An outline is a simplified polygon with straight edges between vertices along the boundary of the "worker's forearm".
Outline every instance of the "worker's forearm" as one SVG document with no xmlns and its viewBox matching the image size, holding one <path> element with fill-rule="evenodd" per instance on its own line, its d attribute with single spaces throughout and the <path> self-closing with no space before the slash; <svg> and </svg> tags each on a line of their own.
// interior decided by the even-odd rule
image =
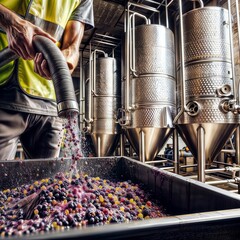
<svg viewBox="0 0 240 240">
<path fill-rule="evenodd" d="M 2 5 L 0 3 L 0 27 L 6 32 L 8 41 L 8 47 L 12 50 L 19 56 L 25 59 L 33 59 L 35 55 L 35 52 L 32 44 L 32 40 L 35 34 L 36 35 L 41 35 L 46 37 L 50 39 L 55 43 L 55 39 L 38 27 L 27 21 L 18 16 L 17 14 L 11 11 Z"/>
<path fill-rule="evenodd" d="M 62 51 L 63 54 L 66 59 L 69 69 L 72 72 L 76 67 L 78 62 L 79 56 L 79 48 L 78 48 L 74 46 L 69 46 L 69 47 L 63 50 Z"/>
<path fill-rule="evenodd" d="M 69 21 L 66 27 L 64 35 L 62 47 L 61 48 L 62 52 L 65 57 L 69 67 L 70 71 L 73 72 L 73 71 L 76 67 L 78 63 L 79 57 L 79 49 L 80 45 L 84 32 L 84 24 L 80 22 L 74 21 Z"/>
<path fill-rule="evenodd" d="M 19 17 L 13 12 L 8 9 L 1 4 L 0 5 L 0 28 L 5 31 L 8 27 L 13 25 L 16 21 L 20 20 L 20 17 Z"/>
</svg>

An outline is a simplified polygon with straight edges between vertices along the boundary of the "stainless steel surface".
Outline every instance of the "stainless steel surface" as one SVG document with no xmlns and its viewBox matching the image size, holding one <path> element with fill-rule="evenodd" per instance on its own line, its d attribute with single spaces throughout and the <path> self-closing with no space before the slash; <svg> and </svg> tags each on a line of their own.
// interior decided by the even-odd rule
<svg viewBox="0 0 240 240">
<path fill-rule="evenodd" d="M 239 9 L 239 5 L 238 0 L 236 0 L 235 2 L 236 10 L 235 8 L 236 12 L 236 17 L 237 27 L 238 43 L 238 49 L 240 49 L 240 24 Z M 239 97 L 240 98 L 239 90 L 240 82 L 239 78 L 235 78 L 236 82 L 236 84 L 237 89 L 236 90 L 237 95 L 236 97 L 237 103 L 238 105 L 240 101 Z M 240 58 L 240 54 L 238 51 L 238 58 Z"/>
<path fill-rule="evenodd" d="M 229 24 L 228 12 L 226 9 L 218 7 L 205 7 L 192 10 L 185 14 L 184 15 L 184 27 L 185 43 L 186 63 L 193 61 L 200 61 L 212 59 L 216 59 L 230 62 L 231 60 L 230 48 L 229 27 L 228 22 Z"/>
<path fill-rule="evenodd" d="M 197 240 L 208 239 L 215 240 L 238 239 L 240 232 L 240 196 L 234 193 L 198 182 L 192 179 L 187 179 L 177 175 L 128 158 L 84 158 L 78 161 L 78 170 L 91 176 L 97 176 L 107 179 L 117 178 L 117 180 L 129 180 L 140 183 L 141 182 L 147 185 L 149 189 L 166 209 L 171 216 L 164 218 L 160 218 L 135 222 L 82 228 L 39 234 L 35 234 L 28 236 L 21 236 L 17 239 L 97 239 L 101 240 L 120 239 L 159 239 L 163 240 L 172 239 L 193 239 Z M 0 171 L 1 176 L 0 183 L 1 188 L 15 187 L 33 181 L 52 176 L 59 171 L 68 171 L 71 163 L 70 159 L 64 161 L 48 159 L 38 159 L 40 160 L 8 161 L 0 161 L 1 166 Z M 16 168 L 18 171 L 11 171 Z"/>
<path fill-rule="evenodd" d="M 232 66 L 232 70 L 233 74 L 232 78 L 233 82 L 233 90 L 234 100 L 235 102 L 237 98 L 238 99 L 239 88 L 238 90 L 237 87 L 235 73 L 235 68 L 234 51 L 233 36 L 233 32 L 232 15 L 231 6 L 231 2 L 232 1 L 228 0 L 228 19 L 230 19 L 229 23 L 228 21 L 229 27 L 229 31 L 230 47 L 231 60 Z"/>
<path fill-rule="evenodd" d="M 91 97 L 89 94 L 90 89 L 87 84 L 87 95 L 91 98 L 92 106 L 89 111 L 89 115 L 91 116 L 92 120 L 90 123 L 90 132 L 91 136 L 97 156 L 99 157 L 112 155 L 115 149 L 119 139 L 120 135 L 120 127 L 117 121 L 117 112 L 120 105 L 120 99 L 121 95 L 120 91 L 120 87 L 119 70 L 117 66 L 117 62 L 115 58 L 107 57 L 106 56 L 102 57 L 95 55 L 98 53 L 94 52 L 93 57 L 93 61 L 91 65 L 92 73 L 90 78 L 91 84 Z"/>
<path fill-rule="evenodd" d="M 146 24 L 135 27 L 135 23 L 132 19 L 132 15 L 128 15 L 129 21 L 127 25 L 126 42 L 130 44 L 126 44 L 126 62 L 125 67 L 126 81 L 124 82 L 125 94 L 125 100 L 124 104 L 126 117 L 130 120 L 123 125 L 129 141 L 142 162 L 153 160 L 156 156 L 170 135 L 173 129 L 172 119 L 175 112 L 175 74 L 174 39 L 172 31 L 163 26 L 154 24 Z M 128 99 L 127 95 L 129 94 L 131 88 L 131 97 Z"/>
<path fill-rule="evenodd" d="M 177 174 L 179 174 L 180 170 L 179 153 L 179 148 L 178 133 L 176 127 L 173 132 L 173 152 L 174 168 L 174 172 Z"/>
<path fill-rule="evenodd" d="M 67 101 L 58 103 L 57 107 L 58 111 L 59 118 L 60 117 L 67 117 L 69 114 L 74 113 L 79 113 L 79 107 L 77 102 L 75 101 L 69 100 Z"/>
<path fill-rule="evenodd" d="M 234 92 L 233 74 L 231 62 L 229 26 L 228 24 L 229 20 L 227 10 L 219 7 L 206 7 L 197 9 L 190 11 L 184 15 L 184 44 L 186 72 L 185 77 L 186 107 L 185 111 L 178 120 L 177 125 L 180 134 L 196 158 L 199 153 L 197 149 L 197 130 L 199 126 L 202 126 L 205 132 L 205 149 L 206 163 L 209 164 L 217 157 L 227 140 L 231 137 L 239 121 L 239 117 L 231 113 L 227 113 L 219 110 L 223 99 L 228 100 L 232 99 Z"/>
<path fill-rule="evenodd" d="M 235 149 L 236 147 L 235 153 L 236 161 L 237 165 L 240 165 L 240 126 L 238 126 L 235 133 Z"/>
<path fill-rule="evenodd" d="M 210 164 L 220 152 L 223 147 L 229 138 L 233 133 L 238 124 L 212 123 L 194 123 L 190 124 L 183 124 L 181 125 L 179 124 L 176 126 L 180 135 L 186 144 L 189 148 L 193 155 L 197 158 L 198 153 L 197 148 L 197 129 L 199 125 L 203 126 L 203 127 L 205 131 L 205 148 L 206 164 Z"/>
<path fill-rule="evenodd" d="M 201 126 L 199 126 L 197 130 L 197 135 L 198 149 L 198 180 L 202 182 L 205 182 L 205 167 L 206 163 L 205 158 L 205 132 L 203 127 Z"/>
<path fill-rule="evenodd" d="M 200 6 L 200 7 L 204 7 L 204 4 L 202 0 L 192 0 L 195 1 L 199 2 Z"/>
<path fill-rule="evenodd" d="M 170 79 L 175 77 L 175 59 L 174 40 L 174 36 L 171 30 L 161 25 L 152 24 L 150 25 L 145 25 L 137 26 L 135 30 L 136 30 L 136 40 L 137 38 L 136 45 L 136 70 L 139 75 L 150 74 L 161 74 L 164 76 L 166 75 L 170 77 Z"/>
<path fill-rule="evenodd" d="M 177 97 L 176 95 L 177 103 L 177 109 L 178 109 L 180 105 L 180 111 L 179 111 L 174 119 L 174 124 L 176 124 L 179 118 L 184 112 L 186 109 L 186 99 L 185 80 L 185 74 L 186 76 L 185 67 L 185 60 L 184 41 L 185 43 L 184 36 L 183 20 L 182 1 L 180 0 L 178 1 L 179 5 L 179 11 L 180 31 L 180 44 L 179 48 L 180 54 L 180 60 L 181 64 L 180 67 L 180 71 L 177 71 Z M 177 33 L 177 30 L 175 26 L 175 30 Z"/>
<path fill-rule="evenodd" d="M 91 110 L 92 108 L 91 91 L 91 85 L 90 74 L 90 70 L 89 63 L 85 65 L 85 78 L 83 82 L 84 84 L 85 90 L 84 97 L 85 95 L 84 102 L 85 110 L 84 114 L 85 118 L 84 117 L 85 123 L 85 127 L 89 127 L 90 126 L 89 123 L 92 122 Z"/>
</svg>

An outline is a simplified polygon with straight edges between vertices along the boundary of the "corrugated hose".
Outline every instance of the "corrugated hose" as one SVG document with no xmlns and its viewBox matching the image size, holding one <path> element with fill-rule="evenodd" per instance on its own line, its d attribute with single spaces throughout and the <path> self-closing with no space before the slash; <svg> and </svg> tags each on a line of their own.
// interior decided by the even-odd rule
<svg viewBox="0 0 240 240">
<path fill-rule="evenodd" d="M 78 104 L 76 98 L 73 84 L 71 75 L 67 64 L 65 59 L 60 50 L 51 40 L 45 37 L 39 35 L 35 35 L 33 39 L 33 45 L 36 50 L 37 51 L 42 53 L 48 64 L 54 87 L 56 95 L 56 98 L 58 114 L 60 117 L 64 118 L 68 117 L 70 113 L 79 113 Z M 13 51 L 8 48 L 4 48 L 0 53 L 0 67 L 1 67 L 12 61 L 17 59 L 18 57 Z"/>
</svg>

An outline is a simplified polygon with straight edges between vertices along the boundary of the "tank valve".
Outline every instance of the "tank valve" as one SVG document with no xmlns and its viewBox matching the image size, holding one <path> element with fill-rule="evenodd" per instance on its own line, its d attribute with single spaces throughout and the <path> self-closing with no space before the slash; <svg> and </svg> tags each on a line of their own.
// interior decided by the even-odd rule
<svg viewBox="0 0 240 240">
<path fill-rule="evenodd" d="M 89 119 L 84 118 L 84 122 L 87 123 L 87 126 L 83 128 L 83 132 L 86 133 L 90 133 L 92 129 L 92 127 L 93 119 L 87 120 Z"/>
<path fill-rule="evenodd" d="M 240 114 L 240 105 L 238 105 L 236 104 L 236 100 L 223 100 L 220 104 L 220 110 L 221 110 L 225 113 L 232 112 L 234 114 Z"/>
<path fill-rule="evenodd" d="M 90 133 L 91 131 L 91 127 L 89 126 L 85 127 L 83 129 L 84 134 L 85 133 Z"/>
<path fill-rule="evenodd" d="M 130 125 L 131 121 L 130 111 L 125 109 L 120 108 L 119 110 L 118 108 L 118 116 L 121 115 L 121 116 L 118 121 L 118 123 L 122 126 L 126 126 Z"/>
<path fill-rule="evenodd" d="M 222 86 L 216 90 L 217 96 L 220 97 L 228 97 L 232 95 L 231 90 L 231 86 L 227 84 L 226 84 Z"/>
<path fill-rule="evenodd" d="M 191 101 L 187 103 L 186 108 L 187 106 L 187 111 L 188 115 L 193 116 L 195 116 L 199 114 L 200 110 L 200 105 L 195 101 Z"/>
</svg>

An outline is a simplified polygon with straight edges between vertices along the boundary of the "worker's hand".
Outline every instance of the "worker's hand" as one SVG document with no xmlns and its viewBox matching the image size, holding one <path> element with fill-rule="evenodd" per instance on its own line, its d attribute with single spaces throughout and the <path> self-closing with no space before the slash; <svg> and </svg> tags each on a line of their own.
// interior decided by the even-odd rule
<svg viewBox="0 0 240 240">
<path fill-rule="evenodd" d="M 25 20 L 18 17 L 15 18 L 12 25 L 6 26 L 6 30 L 8 41 L 8 45 L 11 50 L 12 50 L 19 56 L 26 60 L 28 60 L 33 59 L 35 55 L 35 51 L 32 42 L 34 35 L 39 35 L 47 37 L 55 43 L 56 41 L 52 36 L 45 32 L 40 28 Z"/>
<path fill-rule="evenodd" d="M 38 74 L 44 78 L 49 79 L 51 79 L 51 76 L 47 62 L 42 53 L 36 53 L 34 60 L 34 71 Z"/>
<path fill-rule="evenodd" d="M 42 53 L 36 53 L 34 60 L 34 71 L 42 77 L 50 80 L 51 78 L 52 80 L 51 76 L 47 62 Z M 71 59 L 67 58 L 68 57 L 67 52 L 68 51 L 62 51 L 64 57 L 66 58 L 67 64 L 69 68 L 70 73 L 72 73 L 74 69 L 72 64 Z"/>
</svg>

